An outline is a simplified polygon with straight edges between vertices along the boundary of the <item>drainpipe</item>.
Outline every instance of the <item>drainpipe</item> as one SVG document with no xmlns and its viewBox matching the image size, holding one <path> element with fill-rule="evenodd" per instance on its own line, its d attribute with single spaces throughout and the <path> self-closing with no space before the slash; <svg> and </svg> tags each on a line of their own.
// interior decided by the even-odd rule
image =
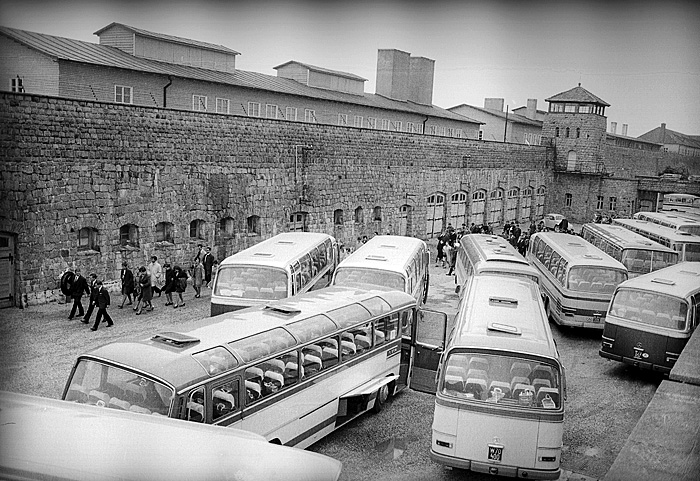
<svg viewBox="0 0 700 481">
<path fill-rule="evenodd" d="M 426 116 L 423 122 L 423 132 L 424 136 L 426 132 L 426 124 L 430 117 Z"/>
<path fill-rule="evenodd" d="M 163 88 L 163 108 L 167 108 L 167 90 L 172 84 L 173 78 L 169 74 L 168 78 L 168 82 Z"/>
</svg>

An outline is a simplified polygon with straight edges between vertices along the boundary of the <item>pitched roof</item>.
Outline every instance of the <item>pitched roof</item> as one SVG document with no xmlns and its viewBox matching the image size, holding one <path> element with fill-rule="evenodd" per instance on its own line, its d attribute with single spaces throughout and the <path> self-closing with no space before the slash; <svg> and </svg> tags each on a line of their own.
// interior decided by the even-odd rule
<svg viewBox="0 0 700 481">
<path fill-rule="evenodd" d="M 452 111 L 464 106 L 504 119 L 506 119 L 511 122 L 524 124 L 538 127 L 542 127 L 543 122 L 541 121 L 531 119 L 517 113 L 509 112 L 506 116 L 506 112 L 473 106 L 466 104 L 461 104 L 456 106 L 448 108 L 447 110 Z"/>
<path fill-rule="evenodd" d="M 98 36 L 103 32 L 114 27 L 122 27 L 135 33 L 142 36 L 174 43 L 205 49 L 236 55 L 240 55 L 240 53 L 227 47 L 195 40 L 164 34 L 152 32 L 123 24 L 114 22 L 93 33 Z"/>
<path fill-rule="evenodd" d="M 113 47 L 77 40 L 37 33 L 0 26 L 0 34 L 8 37 L 29 48 L 55 59 L 130 70 L 209 82 L 324 100 L 430 116 L 464 122 L 479 123 L 477 121 L 436 106 L 425 106 L 408 101 L 404 102 L 394 100 L 374 94 L 364 93 L 360 95 L 310 87 L 291 79 L 237 69 L 232 73 L 170 63 L 137 57 Z"/>
<path fill-rule="evenodd" d="M 669 129 L 664 127 L 656 127 L 656 128 L 639 136 L 639 139 L 660 144 L 683 145 L 689 147 L 700 148 L 700 138 L 697 136 L 686 135 Z"/>
<path fill-rule="evenodd" d="M 577 87 L 555 95 L 544 100 L 548 102 L 574 102 L 593 103 L 605 106 L 609 106 L 611 105 L 594 95 L 579 85 Z"/>
<path fill-rule="evenodd" d="M 296 64 L 304 67 L 312 71 L 348 78 L 353 80 L 366 81 L 368 80 L 355 74 L 339 71 L 332 70 L 292 60 L 284 63 L 277 66 L 273 67 L 275 70 L 291 64 Z"/>
</svg>

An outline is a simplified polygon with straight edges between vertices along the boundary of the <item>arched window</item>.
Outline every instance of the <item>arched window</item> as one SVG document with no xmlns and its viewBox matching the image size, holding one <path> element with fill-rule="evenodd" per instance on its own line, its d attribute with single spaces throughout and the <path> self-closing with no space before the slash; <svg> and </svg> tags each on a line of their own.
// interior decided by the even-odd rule
<svg viewBox="0 0 700 481">
<path fill-rule="evenodd" d="M 139 229 L 137 225 L 131 224 L 125 224 L 120 227 L 120 245 L 124 247 L 139 247 Z"/>
<path fill-rule="evenodd" d="M 556 127 L 555 130 L 555 137 L 559 137 L 559 127 Z"/>
<path fill-rule="evenodd" d="M 544 206 L 545 202 L 546 186 L 541 186 L 537 189 L 536 200 L 536 215 L 538 219 L 544 216 Z"/>
<path fill-rule="evenodd" d="M 189 234 L 190 238 L 195 239 L 205 239 L 205 234 L 204 229 L 206 224 L 204 220 L 200 219 L 196 219 L 190 222 L 189 230 Z"/>
<path fill-rule="evenodd" d="M 376 222 L 381 222 L 382 220 L 382 208 L 379 206 L 375 206 L 373 210 L 373 220 Z"/>
<path fill-rule="evenodd" d="M 531 209 L 533 189 L 530 187 L 528 187 L 523 190 L 521 200 L 521 219 L 523 222 L 531 220 Z"/>
<path fill-rule="evenodd" d="M 467 197 L 467 192 L 460 191 L 452 194 L 451 198 L 450 213 L 450 221 L 456 229 L 462 226 L 466 221 Z"/>
<path fill-rule="evenodd" d="M 580 138 L 580 128 L 576 128 L 576 138 Z"/>
<path fill-rule="evenodd" d="M 441 234 L 443 227 L 445 212 L 444 203 L 445 205 L 445 196 L 441 193 L 435 193 L 428 196 L 426 200 L 427 207 L 426 214 L 426 234 L 431 237 Z"/>
<path fill-rule="evenodd" d="M 339 226 L 339 225 L 343 225 L 343 210 L 341 209 L 336 209 L 334 212 L 334 225 Z"/>
<path fill-rule="evenodd" d="M 572 150 L 570 150 L 567 155 L 567 171 L 574 171 L 576 170 L 576 166 L 577 156 L 576 151 Z"/>
<path fill-rule="evenodd" d="M 168 222 L 161 222 L 157 224 L 156 223 L 155 240 L 157 242 L 161 242 L 174 243 L 174 236 L 173 232 L 174 228 L 173 224 Z"/>
<path fill-rule="evenodd" d="M 294 231 L 305 232 L 308 230 L 307 222 L 308 222 L 308 212 L 295 212 L 290 215 L 289 228 L 290 231 Z"/>
<path fill-rule="evenodd" d="M 470 214 L 470 222 L 481 226 L 484 222 L 485 201 L 486 195 L 485 190 L 478 190 L 472 194 L 472 200 Z"/>
<path fill-rule="evenodd" d="M 98 237 L 98 233 L 97 229 L 90 227 L 84 227 L 79 230 L 78 235 L 78 251 L 85 251 L 90 250 L 97 251 L 101 250 L 97 244 Z"/>
<path fill-rule="evenodd" d="M 571 207 L 572 205 L 572 201 L 573 197 L 571 193 L 566 193 L 565 196 L 565 206 L 567 207 Z"/>
<path fill-rule="evenodd" d="M 250 235 L 260 235 L 261 233 L 260 221 L 260 217 L 256 215 L 252 215 L 247 218 L 246 224 L 247 226 L 247 233 Z"/>
<path fill-rule="evenodd" d="M 225 217 L 220 220 L 220 234 L 224 237 L 232 237 L 235 233 L 235 225 L 233 217 Z"/>
<path fill-rule="evenodd" d="M 405 204 L 399 207 L 399 224 L 398 235 L 409 236 L 411 235 L 412 225 L 412 208 L 409 204 Z"/>
<path fill-rule="evenodd" d="M 565 134 L 566 138 L 569 138 L 570 136 L 570 128 L 568 127 L 566 127 Z"/>
<path fill-rule="evenodd" d="M 506 207 L 506 221 L 510 222 L 518 220 L 517 210 L 518 208 L 518 202 L 520 194 L 519 188 L 513 187 L 507 192 Z"/>
<path fill-rule="evenodd" d="M 489 225 L 497 225 L 502 223 L 503 219 L 503 189 L 497 189 L 490 192 L 489 195 L 489 216 L 488 221 Z"/>
<path fill-rule="evenodd" d="M 364 224 L 364 216 L 363 209 L 360 205 L 355 209 L 354 214 L 354 222 L 361 225 Z"/>
</svg>

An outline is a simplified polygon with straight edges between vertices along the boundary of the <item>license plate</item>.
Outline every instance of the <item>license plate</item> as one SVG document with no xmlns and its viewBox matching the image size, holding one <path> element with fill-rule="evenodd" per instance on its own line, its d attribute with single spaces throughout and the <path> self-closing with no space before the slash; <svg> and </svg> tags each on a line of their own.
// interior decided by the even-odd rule
<svg viewBox="0 0 700 481">
<path fill-rule="evenodd" d="M 503 446 L 495 445 L 488 445 L 488 461 L 502 462 Z"/>
<path fill-rule="evenodd" d="M 589 317 L 589 322 L 592 323 L 600 323 L 602 319 L 603 318 L 595 316 L 590 318 Z"/>
</svg>

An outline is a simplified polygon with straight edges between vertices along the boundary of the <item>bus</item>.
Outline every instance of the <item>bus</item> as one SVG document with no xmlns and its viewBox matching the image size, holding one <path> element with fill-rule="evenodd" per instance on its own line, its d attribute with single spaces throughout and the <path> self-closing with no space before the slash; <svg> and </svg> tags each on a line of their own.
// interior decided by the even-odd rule
<svg viewBox="0 0 700 481">
<path fill-rule="evenodd" d="M 694 219 L 688 214 L 681 212 L 662 212 L 639 212 L 634 214 L 633 218 L 650 222 L 672 228 L 679 231 L 687 232 L 694 235 L 700 235 L 700 220 Z"/>
<path fill-rule="evenodd" d="M 317 481 L 337 481 L 341 472 L 341 462 L 323 455 L 271 444 L 262 437 L 245 431 L 202 425 L 195 426 L 161 416 L 142 416 L 122 411 L 3 391 L 0 398 L 0 478 L 18 480 L 40 479 L 93 481 L 110 479 L 126 481 L 196 479 L 239 481 L 243 479 Z"/>
<path fill-rule="evenodd" d="M 673 250 L 619 225 L 590 223 L 582 225 L 581 237 L 622 263 L 628 269 L 628 277 L 634 277 L 667 267 L 678 262 L 678 253 Z"/>
<path fill-rule="evenodd" d="M 384 287 L 393 290 L 399 290 L 410 294 L 416 299 L 418 306 L 426 302 L 429 288 L 429 250 L 425 242 L 416 238 L 403 236 L 385 235 L 378 235 L 370 239 L 342 261 L 338 265 L 332 281 L 332 285 L 365 287 L 370 286 Z"/>
<path fill-rule="evenodd" d="M 581 237 L 563 233 L 540 232 L 531 237 L 528 259 L 539 271 L 541 278 L 540 286 L 543 292 L 545 305 L 549 315 L 557 324 L 562 325 L 602 329 L 608 304 L 617 285 L 629 277 L 625 266 Z"/>
<path fill-rule="evenodd" d="M 687 211 L 694 212 L 700 212 L 700 196 L 682 193 L 672 193 L 668 194 L 664 194 L 662 202 L 662 210 L 667 211 L 674 211 L 683 212 Z"/>
<path fill-rule="evenodd" d="M 62 395 L 64 400 L 151 415 L 155 414 L 200 423 L 228 426 L 254 432 L 275 443 L 304 449 L 367 411 L 379 412 L 389 397 L 406 387 L 415 346 L 414 321 L 417 315 L 426 316 L 428 311 L 417 309 L 415 298 L 403 292 L 332 286 L 327 288 L 185 324 L 156 334 L 146 339 L 117 341 L 80 355 L 73 366 Z M 446 314 L 434 312 L 439 323 L 446 324 Z"/>
<path fill-rule="evenodd" d="M 695 329 L 700 322 L 700 262 L 682 262 L 673 266 L 629 280 L 619 285 L 611 301 L 602 337 L 602 343 L 599 353 L 602 357 L 633 365 L 640 368 L 665 373 L 670 372 Z"/>
<path fill-rule="evenodd" d="M 700 261 L 700 237 L 668 227 L 642 220 L 636 219 L 614 219 L 613 223 L 620 226 L 642 235 L 679 253 L 679 261 Z"/>
<path fill-rule="evenodd" d="M 528 278 L 539 284 L 539 275 L 537 270 L 506 240 L 500 236 L 483 234 L 471 234 L 462 236 L 459 242 L 455 270 L 455 280 L 456 286 L 455 290 L 458 294 L 469 278 L 475 275 L 501 275 Z"/>
<path fill-rule="evenodd" d="M 475 276 L 467 280 L 457 315 L 439 365 L 430 454 L 431 459 L 443 465 L 496 475 L 532 479 L 559 479 L 562 452 L 565 388 L 565 375 L 551 331 L 538 286 L 531 280 L 517 277 Z"/>
<path fill-rule="evenodd" d="M 279 234 L 226 258 L 219 266 L 211 294 L 211 316 L 255 305 L 261 305 L 271 300 L 285 298 L 314 289 L 325 287 L 329 284 L 339 259 L 338 242 L 331 236 L 320 233 L 298 232 L 288 232 Z"/>
</svg>

